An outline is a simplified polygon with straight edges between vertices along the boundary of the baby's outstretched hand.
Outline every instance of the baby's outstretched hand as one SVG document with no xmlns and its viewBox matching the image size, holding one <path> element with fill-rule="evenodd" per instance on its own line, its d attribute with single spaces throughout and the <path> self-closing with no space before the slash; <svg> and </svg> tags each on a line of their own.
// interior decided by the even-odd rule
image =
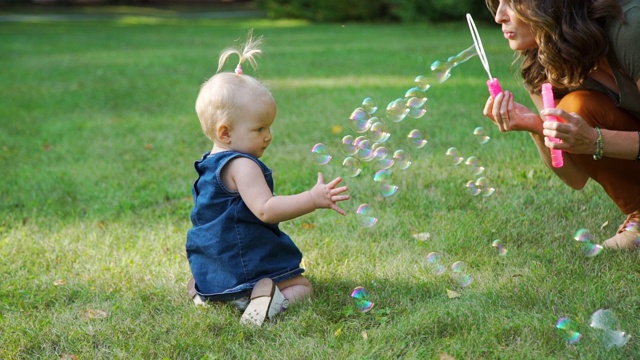
<svg viewBox="0 0 640 360">
<path fill-rule="evenodd" d="M 338 177 L 326 184 L 324 184 L 324 178 L 322 173 L 318 173 L 318 179 L 316 185 L 310 190 L 310 194 L 316 208 L 330 208 L 339 213 L 345 216 L 346 212 L 337 205 L 337 202 L 350 199 L 350 195 L 339 195 L 348 190 L 347 186 L 336 187 L 342 181 L 342 177 Z"/>
</svg>

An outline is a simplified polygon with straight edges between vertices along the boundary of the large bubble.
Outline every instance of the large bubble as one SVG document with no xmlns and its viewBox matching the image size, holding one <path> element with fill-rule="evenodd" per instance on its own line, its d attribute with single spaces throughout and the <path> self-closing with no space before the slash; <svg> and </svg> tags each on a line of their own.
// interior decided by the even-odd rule
<svg viewBox="0 0 640 360">
<path fill-rule="evenodd" d="M 315 162 L 320 165 L 325 165 L 329 163 L 332 158 L 332 157 L 329 152 L 328 146 L 322 143 L 318 143 L 312 147 L 311 151 L 314 156 Z"/>
</svg>

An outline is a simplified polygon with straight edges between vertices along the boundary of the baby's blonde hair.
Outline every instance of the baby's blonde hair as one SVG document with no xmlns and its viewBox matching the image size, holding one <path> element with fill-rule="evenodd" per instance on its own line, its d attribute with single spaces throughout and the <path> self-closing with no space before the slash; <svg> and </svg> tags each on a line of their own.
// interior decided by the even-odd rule
<svg viewBox="0 0 640 360">
<path fill-rule="evenodd" d="M 242 64 L 247 61 L 255 70 L 257 66 L 255 58 L 262 52 L 259 47 L 262 43 L 262 37 L 254 39 L 250 30 L 244 45 L 239 48 L 228 48 L 223 50 L 219 58 L 217 73 L 202 85 L 196 101 L 195 108 L 203 131 L 210 140 L 217 141 L 217 130 L 220 125 L 225 125 L 232 127 L 234 122 L 242 118 L 247 106 L 257 106 L 260 102 L 269 101 L 273 102 L 273 97 L 267 88 L 253 77 L 243 74 Z M 238 55 L 239 59 L 235 72 L 219 72 L 231 55 Z"/>
</svg>

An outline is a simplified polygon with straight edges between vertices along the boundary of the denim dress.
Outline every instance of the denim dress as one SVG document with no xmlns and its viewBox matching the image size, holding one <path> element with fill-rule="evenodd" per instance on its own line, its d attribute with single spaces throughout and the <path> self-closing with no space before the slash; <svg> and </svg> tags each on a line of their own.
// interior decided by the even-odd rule
<svg viewBox="0 0 640 360">
<path fill-rule="evenodd" d="M 186 252 L 198 294 L 208 300 L 215 301 L 229 301 L 246 296 L 261 278 L 271 278 L 275 283 L 298 276 L 304 272 L 300 265 L 302 254 L 289 236 L 280 230 L 278 224 L 268 224 L 261 221 L 251 212 L 237 191 L 231 191 L 222 183 L 221 172 L 225 165 L 234 158 L 243 157 L 253 160 L 261 169 L 268 185 L 272 192 L 274 187 L 271 170 L 254 156 L 234 151 L 227 151 L 214 154 L 205 153 L 201 160 L 194 162 L 198 177 L 192 188 L 194 204 L 191 214 L 192 226 L 187 233 Z"/>
</svg>

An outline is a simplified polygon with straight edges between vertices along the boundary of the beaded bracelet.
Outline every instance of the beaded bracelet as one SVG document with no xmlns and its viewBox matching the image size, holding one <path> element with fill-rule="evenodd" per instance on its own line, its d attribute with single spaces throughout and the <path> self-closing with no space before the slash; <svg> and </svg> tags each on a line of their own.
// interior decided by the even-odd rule
<svg viewBox="0 0 640 360">
<path fill-rule="evenodd" d="M 602 134 L 600 128 L 596 126 L 595 129 L 597 131 L 598 137 L 596 141 L 596 150 L 594 154 L 593 155 L 593 159 L 595 160 L 599 160 L 603 158 L 603 141 Z"/>
</svg>

